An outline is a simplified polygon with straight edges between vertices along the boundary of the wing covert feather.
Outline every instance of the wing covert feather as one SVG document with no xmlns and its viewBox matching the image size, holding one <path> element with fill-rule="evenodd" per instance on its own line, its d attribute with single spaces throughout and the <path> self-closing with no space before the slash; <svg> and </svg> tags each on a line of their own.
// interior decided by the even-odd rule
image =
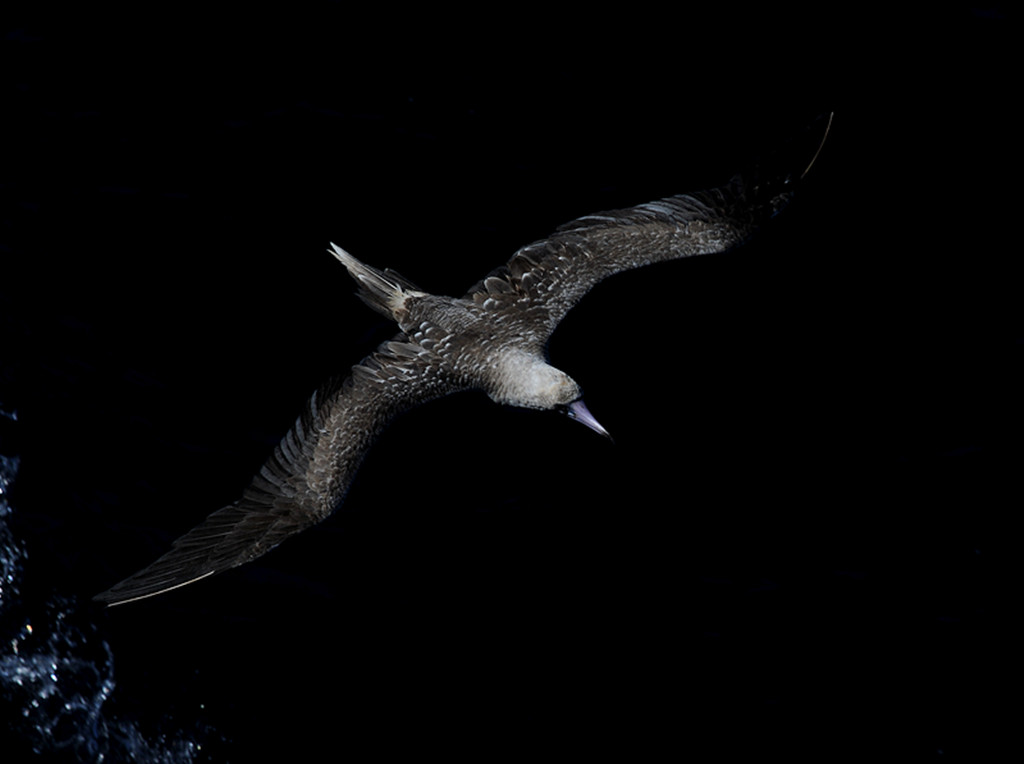
<svg viewBox="0 0 1024 764">
<path fill-rule="evenodd" d="M 520 248 L 505 265 L 495 270 L 471 288 L 466 298 L 496 311 L 519 317 L 523 324 L 542 330 L 544 342 L 565 315 L 593 286 L 611 275 L 661 261 L 726 251 L 744 242 L 773 213 L 750 206 L 742 183 L 737 180 L 722 188 L 671 197 L 629 208 L 587 215 L 561 226 L 549 237 Z"/>
</svg>

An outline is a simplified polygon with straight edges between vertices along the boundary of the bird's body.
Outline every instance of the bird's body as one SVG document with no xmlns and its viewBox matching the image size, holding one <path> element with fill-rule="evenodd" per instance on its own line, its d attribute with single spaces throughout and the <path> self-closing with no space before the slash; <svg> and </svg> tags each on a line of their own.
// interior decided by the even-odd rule
<svg viewBox="0 0 1024 764">
<path fill-rule="evenodd" d="M 211 514 L 203 523 L 176 541 L 171 550 L 149 566 L 96 598 L 114 605 L 158 594 L 245 563 L 267 552 L 284 539 L 324 519 L 340 505 L 368 448 L 391 419 L 406 409 L 457 391 L 480 388 L 498 403 L 542 410 L 560 410 L 602 434 L 607 434 L 582 404 L 580 386 L 566 374 L 548 364 L 545 355 L 546 342 L 565 314 L 598 282 L 615 273 L 661 261 L 728 250 L 743 242 L 790 199 L 796 174 L 786 171 L 760 177 L 738 176 L 722 188 L 676 196 L 623 210 L 585 216 L 559 228 L 551 237 L 525 246 L 459 298 L 427 294 L 391 270 L 377 271 L 332 244 L 332 251 L 360 286 L 359 296 L 372 308 L 397 322 L 400 332 L 351 369 L 350 375 L 332 380 L 312 394 L 307 406 L 239 500 Z"/>
</svg>

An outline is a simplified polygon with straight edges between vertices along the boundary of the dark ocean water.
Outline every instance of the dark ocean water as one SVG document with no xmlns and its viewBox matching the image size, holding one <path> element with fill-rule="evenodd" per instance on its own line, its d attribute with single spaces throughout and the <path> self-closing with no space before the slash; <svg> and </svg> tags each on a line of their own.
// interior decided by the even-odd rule
<svg viewBox="0 0 1024 764">
<path fill-rule="evenodd" d="M 332 5 L 321 16 L 27 20 L 4 29 L 3 105 L 11 146 L 0 181 L 0 573 L 0 719 L 6 760 L 165 762 L 445 758 L 649 759 L 666 753 L 703 762 L 774 755 L 817 762 L 885 756 L 970 760 L 1000 750 L 1012 552 L 1008 527 L 1020 505 L 1022 329 L 1008 186 L 1010 17 L 969 6 L 924 19 L 832 11 L 813 19 L 761 11 L 741 25 L 725 11 L 689 15 L 682 28 L 637 14 L 561 24 L 543 14 L 499 19 L 369 18 Z M 834 131 L 802 193 L 757 239 L 736 252 L 624 274 L 601 285 L 565 320 L 551 343 L 552 361 L 580 381 L 614 445 L 561 418 L 498 408 L 481 396 L 450 397 L 402 416 L 373 449 L 340 513 L 251 565 L 153 600 L 105 611 L 91 597 L 152 560 L 209 512 L 235 499 L 321 381 L 348 368 L 394 330 L 352 296 L 352 284 L 325 250 L 330 240 L 437 293 L 459 293 L 518 248 L 577 216 L 721 183 L 740 165 L 834 108 Z"/>
</svg>

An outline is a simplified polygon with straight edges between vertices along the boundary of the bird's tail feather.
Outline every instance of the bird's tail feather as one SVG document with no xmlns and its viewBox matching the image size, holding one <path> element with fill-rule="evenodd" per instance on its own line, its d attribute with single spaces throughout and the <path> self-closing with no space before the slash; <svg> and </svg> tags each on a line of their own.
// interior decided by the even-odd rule
<svg viewBox="0 0 1024 764">
<path fill-rule="evenodd" d="M 368 306 L 385 316 L 397 321 L 406 299 L 413 294 L 423 294 L 414 284 L 390 269 L 381 271 L 363 263 L 332 242 L 328 251 L 340 261 L 359 285 L 360 289 L 357 294 Z"/>
</svg>

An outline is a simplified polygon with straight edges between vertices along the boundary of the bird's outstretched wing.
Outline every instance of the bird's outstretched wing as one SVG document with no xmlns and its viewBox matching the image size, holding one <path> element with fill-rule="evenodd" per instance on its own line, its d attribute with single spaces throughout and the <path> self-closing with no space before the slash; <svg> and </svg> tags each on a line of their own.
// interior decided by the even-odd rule
<svg viewBox="0 0 1024 764">
<path fill-rule="evenodd" d="M 367 449 L 391 418 L 407 408 L 453 391 L 436 367 L 440 360 L 419 344 L 412 344 L 401 333 L 354 367 L 350 376 L 329 382 L 311 397 L 305 410 L 246 489 L 239 500 L 210 514 L 201 524 L 174 542 L 171 550 L 144 569 L 94 598 L 111 605 L 153 596 L 243 564 L 261 556 L 290 536 L 326 518 L 341 502 Z"/>
<path fill-rule="evenodd" d="M 465 297 L 493 311 L 504 322 L 513 322 L 519 332 L 542 346 L 568 311 L 598 282 L 617 273 L 657 262 L 697 255 L 723 252 L 741 244 L 791 200 L 796 182 L 808 171 L 823 143 L 832 118 L 828 116 L 781 150 L 747 172 L 739 174 L 722 187 L 670 197 L 628 208 L 583 216 L 559 227 L 550 237 L 521 247 L 505 265 L 496 269 L 470 289 Z"/>
</svg>

